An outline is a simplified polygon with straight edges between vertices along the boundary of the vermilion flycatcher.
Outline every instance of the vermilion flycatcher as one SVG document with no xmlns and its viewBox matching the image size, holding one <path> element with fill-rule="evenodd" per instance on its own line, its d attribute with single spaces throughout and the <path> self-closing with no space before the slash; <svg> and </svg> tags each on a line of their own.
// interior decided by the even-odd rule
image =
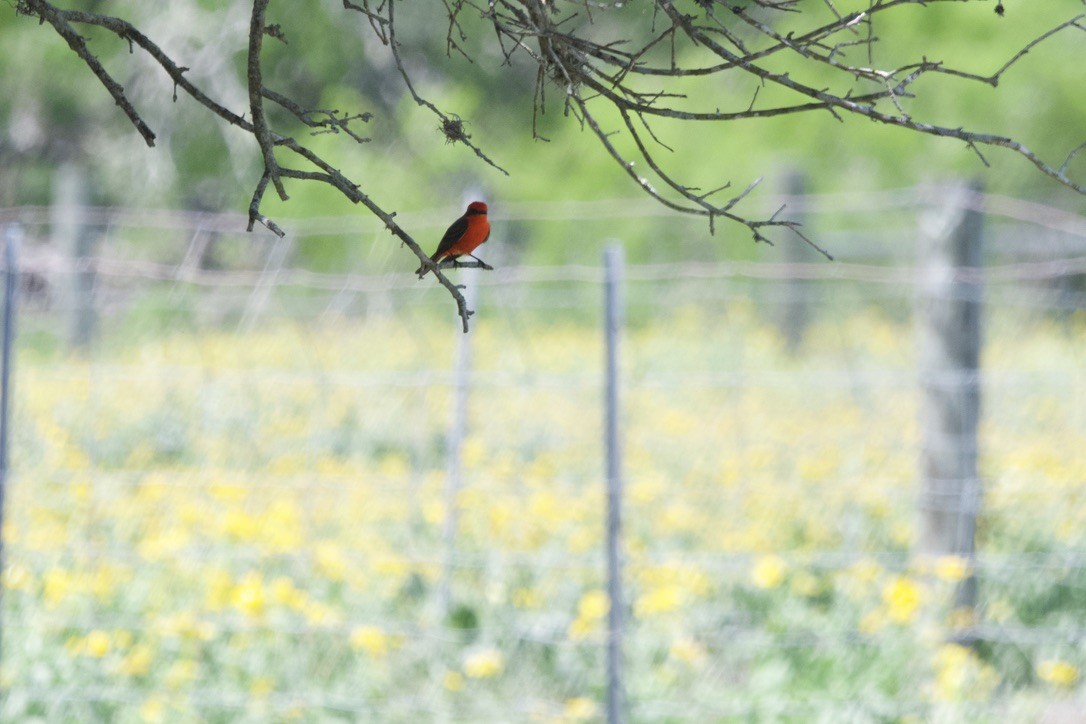
<svg viewBox="0 0 1086 724">
<path fill-rule="evenodd" d="M 473 201 L 468 206 L 464 215 L 459 218 L 447 229 L 431 259 L 434 263 L 449 259 L 453 260 L 465 255 L 482 262 L 471 253 L 488 239 L 490 232 L 490 226 L 487 216 L 487 204 L 480 201 Z M 421 265 L 415 272 L 420 279 L 430 270 Z"/>
</svg>

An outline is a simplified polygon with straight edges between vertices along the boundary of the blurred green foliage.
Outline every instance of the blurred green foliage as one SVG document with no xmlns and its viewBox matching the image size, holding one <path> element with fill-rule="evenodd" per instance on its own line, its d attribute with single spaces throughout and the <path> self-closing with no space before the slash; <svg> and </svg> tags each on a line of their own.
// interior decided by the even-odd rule
<svg viewBox="0 0 1086 724">
<path fill-rule="evenodd" d="M 275 129 L 302 137 L 388 209 L 402 211 L 447 207 L 452 214 L 470 188 L 485 194 L 496 211 L 511 202 L 578 200 L 635 196 L 640 192 L 575 118 L 562 112 L 562 89 L 548 85 L 546 112 L 538 118 L 539 141 L 532 138 L 534 63 L 522 52 L 507 62 L 487 22 L 466 12 L 455 49 L 447 43 L 448 18 L 442 3 L 408 3 L 397 6 L 398 40 L 418 91 L 445 111 L 463 117 L 473 141 L 511 174 L 506 177 L 478 160 L 467 147 L 447 144 L 435 116 L 413 103 L 388 52 L 364 20 L 331 0 L 295 0 L 288 6 L 272 4 L 267 21 L 281 24 L 288 42 L 265 42 L 265 83 L 311 106 L 374 114 L 362 131 L 372 139 L 361 146 L 342 135 L 313 136 L 281 110 L 269 111 Z M 80 29 L 159 137 L 155 148 L 147 148 L 91 73 L 55 33 L 8 7 L 0 8 L 0 164 L 0 206 L 49 203 L 52 167 L 73 158 L 89 165 L 96 203 L 245 210 L 258 172 L 256 143 L 183 95 L 174 100 L 172 83 L 143 53 L 92 27 Z M 856 118 L 835 119 L 826 111 L 783 117 L 701 125 L 660 121 L 653 130 L 673 151 L 659 148 L 661 159 L 682 178 L 709 189 L 730 180 L 736 190 L 765 175 L 768 190 L 780 189 L 785 169 L 803 169 L 814 193 L 889 188 L 980 174 L 990 191 L 1042 198 L 1063 207 L 1086 211 L 1086 200 L 1040 174 L 1022 158 L 999 149 L 983 149 L 989 169 L 962 143 L 929 137 Z M 1086 103 L 1081 74 L 1084 33 L 1070 28 L 1036 47 L 1001 79 L 997 88 L 942 75 L 920 81 L 903 106 L 919 120 L 1015 137 L 1056 164 L 1083 138 Z M 882 68 L 927 57 L 982 75 L 995 72 L 1032 39 L 1083 9 L 1078 2 L 1008 3 L 1006 18 L 997 17 L 990 1 L 905 6 L 883 16 L 873 63 Z M 110 0 L 79 0 L 71 5 L 123 16 L 138 26 L 189 70 L 188 77 L 230 108 L 247 111 L 244 78 L 249 4 L 241 0 L 140 5 Z M 684 258 L 709 236 L 704 220 L 690 224 L 696 243 L 661 249 L 653 240 L 676 220 L 656 217 L 608 225 L 607 234 L 629 240 L 634 258 Z M 361 213 L 326 186 L 294 182 L 285 204 L 269 193 L 263 210 L 280 218 Z M 756 81 L 733 74 L 671 85 L 705 109 L 746 109 Z M 645 38 L 654 22 L 649 3 L 632 2 L 621 8 L 593 12 L 599 30 Z M 541 240 L 526 229 L 505 229 L 535 261 L 561 261 L 582 230 L 574 226 Z M 818 87 L 840 82 L 820 69 L 776 60 L 766 65 Z M 312 241 L 300 250 L 320 267 L 333 266 L 349 250 Z M 778 31 L 784 34 L 812 14 L 831 15 L 821 0 L 800 3 L 801 13 L 780 15 Z M 745 229 L 723 223 L 719 236 L 740 238 L 723 253 L 754 254 Z M 782 91 L 763 90 L 758 106 L 792 101 Z M 867 8 L 865 2 L 835 3 L 841 13 Z M 1072 175 L 1086 176 L 1085 154 L 1071 168 Z M 679 46 L 679 53 L 696 62 L 699 49 Z M 600 118 L 617 130 L 619 123 L 601 107 Z"/>
</svg>

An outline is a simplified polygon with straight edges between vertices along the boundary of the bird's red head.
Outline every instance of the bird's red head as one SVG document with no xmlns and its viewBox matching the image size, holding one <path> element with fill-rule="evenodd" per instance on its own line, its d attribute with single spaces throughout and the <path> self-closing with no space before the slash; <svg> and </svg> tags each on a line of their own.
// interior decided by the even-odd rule
<svg viewBox="0 0 1086 724">
<path fill-rule="evenodd" d="M 474 201 L 468 204 L 467 211 L 468 214 L 487 214 L 488 209 L 486 203 L 481 201 Z"/>
</svg>

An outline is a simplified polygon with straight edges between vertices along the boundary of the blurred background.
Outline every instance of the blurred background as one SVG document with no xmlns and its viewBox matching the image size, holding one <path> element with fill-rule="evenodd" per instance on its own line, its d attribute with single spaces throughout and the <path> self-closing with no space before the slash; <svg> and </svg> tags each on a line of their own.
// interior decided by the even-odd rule
<svg viewBox="0 0 1086 724">
<path fill-rule="evenodd" d="M 373 113 L 366 145 L 327 135 L 309 139 L 427 247 L 476 194 L 490 203 L 493 235 L 480 254 L 496 271 L 458 270 L 476 313 L 465 336 L 446 290 L 411 275 L 418 262 L 370 216 L 318 185 L 287 185 L 292 199 L 263 205 L 288 236 L 243 231 L 260 158 L 251 139 L 215 123 L 139 54 L 101 34 L 86 33 L 159 137 L 149 149 L 62 40 L 8 8 L 0 12 L 1 63 L 0 149 L 0 227 L 18 243 L 11 452 L 5 507 L 0 713 L 9 721 L 597 721 L 605 718 L 609 591 L 606 564 L 604 248 L 621 246 L 619 361 L 622 506 L 622 703 L 630 721 L 1075 721 L 1083 702 L 1086 484 L 1086 202 L 1013 155 L 986 151 L 989 169 L 961 145 L 828 115 L 747 121 L 691 131 L 661 123 L 657 133 L 677 147 L 666 159 L 695 179 L 765 182 L 744 211 L 766 216 L 782 204 L 837 261 L 829 262 L 789 235 L 755 246 L 745 228 L 678 217 L 641 195 L 556 103 L 531 139 L 533 66 L 505 62 L 483 31 L 464 42 L 474 62 L 447 53 L 441 5 L 398 7 L 406 61 L 422 94 L 465 119 L 473 140 L 511 173 L 506 178 L 445 138 L 408 95 L 386 49 L 336 3 L 305 1 L 280 18 L 290 44 L 266 43 L 267 81 L 317 106 Z M 1054 37 L 993 88 L 931 83 L 912 108 L 927 120 L 1012 136 L 1054 160 L 1082 141 L 1081 33 Z M 229 107 L 243 108 L 247 3 L 173 3 L 164 8 L 89 1 L 138 25 Z M 988 4 L 904 12 L 879 52 L 936 56 L 986 74 L 1071 12 L 1063 3 L 996 16 Z M 719 94 L 749 102 L 748 89 L 720 80 Z M 636 3 L 611 22 L 644 21 Z"/>
</svg>

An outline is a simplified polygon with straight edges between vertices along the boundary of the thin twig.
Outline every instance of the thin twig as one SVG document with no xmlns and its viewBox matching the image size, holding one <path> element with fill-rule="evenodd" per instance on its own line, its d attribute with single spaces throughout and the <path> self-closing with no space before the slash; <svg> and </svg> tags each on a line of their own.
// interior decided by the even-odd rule
<svg viewBox="0 0 1086 724">
<path fill-rule="evenodd" d="M 460 118 L 445 113 L 432 103 L 418 94 L 404 65 L 395 36 L 395 18 L 394 14 L 395 0 L 385 0 L 387 4 L 387 27 L 389 46 L 399 73 L 412 97 L 418 105 L 425 107 L 435 114 L 442 122 L 441 128 L 448 141 L 462 143 L 471 149 L 479 158 L 492 167 L 507 176 L 510 174 L 486 155 L 478 146 L 471 142 L 470 135 L 464 131 L 463 122 Z"/>
<path fill-rule="evenodd" d="M 117 104 L 128 117 L 149 147 L 154 147 L 156 137 L 129 101 L 122 86 L 113 79 L 100 62 L 89 50 L 83 37 L 74 30 L 68 21 L 69 14 L 59 10 L 50 4 L 41 0 L 25 0 L 28 11 L 51 25 L 61 37 L 65 39 L 70 47 L 86 64 L 99 79 Z"/>
</svg>

